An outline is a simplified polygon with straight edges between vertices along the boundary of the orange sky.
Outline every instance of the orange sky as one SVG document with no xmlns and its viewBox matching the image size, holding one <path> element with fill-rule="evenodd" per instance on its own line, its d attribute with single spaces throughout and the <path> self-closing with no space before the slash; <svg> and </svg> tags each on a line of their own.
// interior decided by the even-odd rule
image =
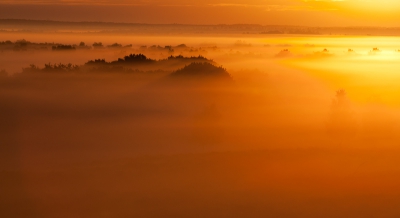
<svg viewBox="0 0 400 218">
<path fill-rule="evenodd" d="M 235 24 L 240 23 L 263 24 L 319 26 L 347 26 L 351 25 L 372 26 L 397 26 L 400 21 L 400 15 L 396 11 L 400 6 L 400 2 L 396 0 L 201 0 L 80 0 L 2 0 L 0 4 L 0 18 L 37 19 L 72 21 L 100 21 L 123 22 L 158 23 L 212 24 Z"/>
</svg>

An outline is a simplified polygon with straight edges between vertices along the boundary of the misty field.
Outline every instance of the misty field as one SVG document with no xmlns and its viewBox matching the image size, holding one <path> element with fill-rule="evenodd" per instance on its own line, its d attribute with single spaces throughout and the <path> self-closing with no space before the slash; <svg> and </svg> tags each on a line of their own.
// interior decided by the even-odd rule
<svg viewBox="0 0 400 218">
<path fill-rule="evenodd" d="M 0 38 L 0 217 L 366 217 L 399 217 L 400 149 L 399 75 L 400 45 L 398 37 L 372 37 L 285 35 L 225 35 L 183 36 L 178 35 L 150 36 L 117 33 L 91 34 L 65 33 L 5 33 Z"/>
</svg>

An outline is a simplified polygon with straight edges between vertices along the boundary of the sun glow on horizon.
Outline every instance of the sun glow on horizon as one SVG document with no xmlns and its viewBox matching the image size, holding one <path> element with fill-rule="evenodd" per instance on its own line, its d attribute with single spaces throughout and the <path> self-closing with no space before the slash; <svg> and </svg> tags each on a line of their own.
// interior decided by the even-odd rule
<svg viewBox="0 0 400 218">
<path fill-rule="evenodd" d="M 361 104 L 371 103 L 371 99 L 379 99 L 379 103 L 394 107 L 399 108 L 400 89 L 398 83 L 400 76 L 397 71 L 400 67 L 400 44 L 396 37 L 294 37 L 286 41 L 294 47 L 289 50 L 294 53 L 295 58 L 286 59 L 282 61 L 283 64 L 300 70 L 318 79 L 325 84 L 333 89 L 344 88 L 352 100 Z M 303 45 L 312 45 L 310 48 Z M 326 53 L 320 52 L 326 49 Z"/>
</svg>

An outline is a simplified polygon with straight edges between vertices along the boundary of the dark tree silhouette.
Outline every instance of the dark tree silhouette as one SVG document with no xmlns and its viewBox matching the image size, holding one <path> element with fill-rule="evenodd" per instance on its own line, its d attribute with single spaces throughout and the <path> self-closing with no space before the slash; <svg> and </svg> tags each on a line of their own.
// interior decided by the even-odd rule
<svg viewBox="0 0 400 218">
<path fill-rule="evenodd" d="M 95 42 L 95 44 L 94 42 L 92 46 L 95 48 L 103 48 L 104 47 L 102 43 L 103 42 Z"/>
<path fill-rule="evenodd" d="M 14 43 L 19 46 L 24 47 L 28 46 L 28 45 L 32 43 L 24 39 L 20 39 L 22 40 L 18 40 Z"/>
<path fill-rule="evenodd" d="M 350 137 L 354 136 L 357 131 L 357 123 L 354 117 L 350 106 L 350 102 L 347 97 L 346 91 L 343 89 L 339 89 L 341 90 L 336 91 L 336 95 L 334 100 L 332 101 L 331 112 L 327 125 L 327 129 L 329 134 L 337 138 L 343 138 Z"/>
<path fill-rule="evenodd" d="M 0 42 L 0 45 L 12 45 L 13 43 L 9 40 L 5 41 Z"/>
<path fill-rule="evenodd" d="M 188 47 L 184 44 L 179 44 L 181 45 L 176 46 L 176 48 L 186 48 Z"/>
<path fill-rule="evenodd" d="M 122 48 L 122 45 L 117 43 L 115 43 L 111 45 L 106 46 L 109 48 Z"/>
<path fill-rule="evenodd" d="M 141 54 L 131 54 L 129 55 L 124 57 L 123 59 L 120 58 L 115 62 L 120 63 L 147 63 L 154 62 L 155 60 L 147 58 L 145 55 Z M 114 61 L 113 63 L 115 63 Z"/>
</svg>

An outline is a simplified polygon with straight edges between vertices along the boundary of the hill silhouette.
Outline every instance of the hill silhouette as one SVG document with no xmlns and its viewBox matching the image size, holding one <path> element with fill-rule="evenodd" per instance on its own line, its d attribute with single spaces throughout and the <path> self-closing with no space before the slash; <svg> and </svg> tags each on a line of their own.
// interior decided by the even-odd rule
<svg viewBox="0 0 400 218">
<path fill-rule="evenodd" d="M 144 86 L 132 95 L 128 96 L 126 101 L 132 101 L 136 103 L 133 107 L 140 108 L 140 111 L 149 111 L 161 114 L 167 114 L 170 118 L 178 114 L 183 114 L 193 116 L 201 112 L 211 104 L 218 106 L 223 99 L 228 99 L 229 95 L 228 90 L 232 90 L 235 84 L 231 76 L 225 68 L 216 66 L 210 63 L 200 63 L 194 62 L 159 79 Z M 200 115 L 200 119 L 204 119 Z"/>
<path fill-rule="evenodd" d="M 210 63 L 204 62 L 206 63 L 199 63 L 195 62 L 188 65 L 183 68 L 176 71 L 171 74 L 170 75 L 171 78 L 207 78 L 224 79 L 231 80 L 231 76 L 230 75 L 226 70 L 226 69 L 222 67 L 218 67 Z"/>
</svg>

